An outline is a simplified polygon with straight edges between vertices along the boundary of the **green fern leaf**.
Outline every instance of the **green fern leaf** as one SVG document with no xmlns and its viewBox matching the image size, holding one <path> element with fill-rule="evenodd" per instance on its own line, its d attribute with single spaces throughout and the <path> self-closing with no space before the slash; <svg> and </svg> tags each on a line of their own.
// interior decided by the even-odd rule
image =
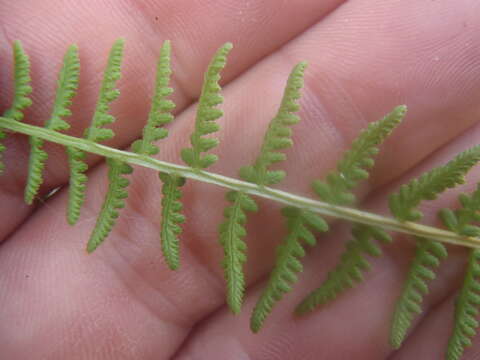
<svg viewBox="0 0 480 360">
<path fill-rule="evenodd" d="M 57 85 L 57 89 L 52 114 L 45 124 L 45 128 L 55 131 L 60 131 L 69 129 L 70 125 L 62 119 L 71 115 L 69 108 L 71 104 L 71 99 L 75 96 L 78 85 L 80 66 L 77 46 L 72 45 L 67 51 L 64 57 L 63 66 L 59 74 Z M 48 155 L 43 149 L 44 141 L 36 137 L 30 137 L 29 141 L 31 146 L 27 182 L 25 190 L 25 200 L 27 204 L 31 204 L 37 195 L 40 187 L 43 182 L 43 172 Z"/>
<path fill-rule="evenodd" d="M 195 129 L 191 137 L 191 148 L 182 149 L 181 154 L 182 159 L 186 164 L 195 169 L 204 169 L 216 162 L 218 158 L 215 154 L 210 154 L 201 157 L 201 153 L 210 150 L 218 145 L 218 139 L 203 137 L 206 135 L 214 133 L 219 130 L 219 125 L 214 121 L 222 116 L 223 112 L 215 107 L 223 102 L 223 98 L 220 94 L 221 89 L 219 83 L 221 70 L 225 67 L 227 55 L 233 47 L 231 43 L 226 43 L 217 51 L 208 67 L 206 72 L 197 110 L 195 125 Z"/>
<path fill-rule="evenodd" d="M 401 186 L 399 192 L 390 196 L 389 203 L 390 209 L 397 219 L 404 221 L 417 221 L 422 217 L 422 213 L 416 208 L 422 200 L 431 200 L 435 199 L 437 195 L 449 188 L 452 188 L 460 184 L 464 183 L 464 176 L 480 159 L 480 146 L 476 146 L 461 153 L 445 165 L 434 169 L 426 173 L 419 178 L 413 180 L 407 184 Z"/>
<path fill-rule="evenodd" d="M 179 267 L 179 243 L 178 236 L 182 230 L 179 225 L 185 221 L 185 217 L 180 212 L 182 209 L 182 204 L 179 200 L 183 194 L 179 188 L 185 184 L 185 178 L 170 174 L 160 173 L 159 176 L 163 183 L 162 192 L 163 196 L 162 201 L 161 234 L 161 239 L 162 251 L 166 261 L 170 269 L 175 270 Z"/>
<path fill-rule="evenodd" d="M 257 184 L 261 186 L 277 184 L 285 177 L 285 172 L 280 170 L 274 171 L 267 170 L 273 164 L 285 160 L 287 155 L 279 151 L 293 145 L 291 138 L 292 131 L 289 126 L 293 125 L 299 122 L 300 118 L 293 113 L 298 112 L 300 105 L 296 102 L 301 96 L 300 90 L 303 86 L 303 82 L 304 72 L 307 65 L 304 61 L 295 66 L 289 76 L 280 107 L 277 114 L 270 123 L 263 142 L 260 154 L 255 161 L 254 165 L 242 167 L 239 174 L 242 179 Z"/>
<path fill-rule="evenodd" d="M 301 243 L 301 239 L 310 246 L 316 245 L 316 240 L 310 228 L 323 232 L 328 231 L 328 225 L 322 218 L 308 211 L 286 206 L 281 213 L 288 219 L 287 224 L 289 232 L 283 242 L 277 249 L 277 261 L 266 286 L 253 310 L 250 323 L 250 327 L 253 332 L 258 332 L 263 325 L 264 321 L 272 309 L 275 303 L 280 300 L 284 293 L 289 292 L 291 288 L 290 284 L 294 283 L 297 279 L 297 274 L 303 270 L 303 266 L 298 259 L 305 255 L 305 251 Z"/>
<path fill-rule="evenodd" d="M 91 126 L 85 132 L 84 137 L 88 140 L 95 142 L 103 141 L 112 138 L 114 135 L 112 130 L 103 128 L 103 126 L 113 122 L 115 119 L 112 115 L 108 114 L 110 103 L 116 99 L 119 95 L 119 91 L 116 87 L 116 82 L 120 79 L 121 73 L 120 69 L 123 55 L 124 43 L 124 39 L 118 39 L 111 48 L 108 59 L 106 68 L 104 72 L 102 83 Z M 69 197 L 67 211 L 67 220 L 70 225 L 74 225 L 78 220 L 80 214 L 80 210 L 85 200 L 85 194 L 87 177 L 85 174 L 88 168 L 85 162 L 85 155 L 82 151 L 68 146 L 67 151 L 70 167 Z"/>
<path fill-rule="evenodd" d="M 439 266 L 441 260 L 446 258 L 448 254 L 444 245 L 438 242 L 426 239 L 417 238 L 417 249 L 415 257 L 409 270 L 403 291 L 396 304 L 390 339 L 391 344 L 396 350 L 400 347 L 412 322 L 414 315 L 421 313 L 421 304 L 424 295 L 428 293 L 428 286 L 427 281 L 435 279 L 435 273 L 432 269 Z"/>
<path fill-rule="evenodd" d="M 20 41 L 14 41 L 13 46 L 14 72 L 14 95 L 11 107 L 4 112 L 3 117 L 7 118 L 11 118 L 20 122 L 23 118 L 23 111 L 32 104 L 32 102 L 28 95 L 33 91 L 30 85 L 31 78 L 30 77 L 30 63 L 28 55 L 25 52 Z M 4 144 L 0 143 L 0 173 L 4 170 L 4 165 L 1 160 L 1 157 L 6 148 Z M 0 140 L 5 139 L 7 135 L 0 128 Z"/>
<path fill-rule="evenodd" d="M 368 172 L 365 170 L 373 167 L 374 163 L 373 157 L 379 152 L 378 147 L 404 118 L 406 111 L 406 106 L 398 106 L 389 114 L 380 120 L 369 124 L 367 128 L 361 132 L 350 148 L 339 162 L 337 166 L 337 170 L 328 174 L 325 181 L 315 180 L 312 185 L 314 190 L 321 199 L 327 202 L 340 205 L 349 205 L 355 202 L 355 196 L 349 191 L 354 188 L 359 181 L 368 178 Z"/>
<path fill-rule="evenodd" d="M 341 255 L 341 259 L 338 265 L 328 274 L 327 278 L 321 286 L 309 294 L 296 308 L 296 313 L 299 315 L 315 310 L 318 306 L 323 305 L 335 299 L 341 293 L 345 290 L 353 287 L 358 283 L 364 280 L 363 272 L 368 271 L 371 266 L 365 255 L 369 255 L 375 257 L 379 257 L 382 253 L 380 247 L 372 241 L 374 239 L 382 243 L 390 243 L 393 239 L 382 229 L 364 225 L 355 225 L 352 230 L 353 239 L 346 244 L 346 251 Z"/>
<path fill-rule="evenodd" d="M 224 212 L 225 221 L 219 226 L 220 242 L 224 250 L 224 258 L 222 263 L 225 273 L 225 277 L 227 285 L 227 303 L 234 314 L 239 313 L 242 305 L 245 286 L 244 276 L 242 267 L 246 259 L 245 251 L 246 245 L 242 238 L 246 236 L 245 226 L 247 219 L 245 212 L 256 212 L 258 208 L 254 200 L 248 195 L 242 192 L 231 191 L 225 196 L 231 205 L 226 208 Z"/>
<path fill-rule="evenodd" d="M 480 250 L 474 248 L 470 253 L 467 269 L 462 288 L 455 304 L 455 323 L 452 335 L 449 340 L 446 356 L 446 360 L 456 360 L 460 359 L 466 347 L 473 345 L 470 339 L 476 335 L 479 324 L 476 318 L 480 312 Z"/>
<path fill-rule="evenodd" d="M 88 167 L 85 161 L 86 156 L 84 152 L 72 147 L 66 147 L 70 171 L 70 177 L 68 191 L 67 218 L 68 225 L 75 225 L 79 218 L 80 214 L 80 210 L 85 200 L 85 196 L 87 177 L 85 173 L 87 171 Z"/>
<path fill-rule="evenodd" d="M 5 117 L 14 119 L 18 121 L 23 120 L 23 110 L 27 108 L 32 104 L 32 100 L 28 96 L 32 91 L 30 84 L 31 80 L 30 73 L 30 61 L 22 46 L 20 41 L 16 40 L 13 44 L 14 72 L 14 98 L 11 107 L 2 115 Z"/>
<path fill-rule="evenodd" d="M 298 111 L 300 107 L 297 101 L 301 97 L 300 90 L 303 85 L 303 79 L 306 63 L 302 62 L 296 65 L 290 73 L 278 112 L 269 125 L 265 135 L 260 153 L 253 165 L 242 167 L 239 172 L 240 177 L 247 181 L 262 186 L 276 184 L 284 178 L 286 172 L 280 171 L 271 171 L 267 169 L 273 164 L 286 159 L 285 154 L 279 151 L 293 145 L 291 138 L 292 132 L 289 126 L 296 124 L 301 119 L 293 113 Z M 253 198 L 242 192 L 229 192 L 226 199 L 232 203 L 224 212 L 225 221 L 220 225 L 220 243 L 224 250 L 224 258 L 222 262 L 225 272 L 225 277 L 227 285 L 227 303 L 233 313 L 239 313 L 243 299 L 245 283 L 242 266 L 246 259 L 245 251 L 247 247 L 242 238 L 246 236 L 246 211 L 257 211 L 257 206 Z"/>
<path fill-rule="evenodd" d="M 174 119 L 171 113 L 175 106 L 173 102 L 167 99 L 167 96 L 171 95 L 173 91 L 169 86 L 172 71 L 170 63 L 171 51 L 170 41 L 165 41 L 161 49 L 159 59 L 157 65 L 157 74 L 155 88 L 155 92 L 153 97 L 152 104 L 147 123 L 143 130 L 143 135 L 142 139 L 135 141 L 132 145 L 133 151 L 140 154 L 153 155 L 157 154 L 159 150 L 154 141 L 168 137 L 168 131 L 163 126 L 169 123 Z"/>
<path fill-rule="evenodd" d="M 131 174 L 133 170 L 131 166 L 121 161 L 113 159 L 107 158 L 109 186 L 100 214 L 98 215 L 95 227 L 92 233 L 87 246 L 87 251 L 90 253 L 94 251 L 103 241 L 109 234 L 119 214 L 117 210 L 122 208 L 126 205 L 124 200 L 128 195 L 126 189 L 130 182 L 121 175 Z"/>
</svg>

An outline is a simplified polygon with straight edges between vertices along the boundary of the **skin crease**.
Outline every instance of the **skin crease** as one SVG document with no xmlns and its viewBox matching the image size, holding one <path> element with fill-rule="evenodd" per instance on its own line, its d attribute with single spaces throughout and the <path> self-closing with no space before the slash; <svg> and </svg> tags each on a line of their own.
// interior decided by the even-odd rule
<svg viewBox="0 0 480 360">
<path fill-rule="evenodd" d="M 221 160 L 210 169 L 234 177 L 239 167 L 254 160 L 264 132 L 277 107 L 287 75 L 297 61 L 308 60 L 300 123 L 294 127 L 295 147 L 287 152 L 290 161 L 283 165 L 289 175 L 279 188 L 310 196 L 309 182 L 326 174 L 366 122 L 378 119 L 398 104 L 408 104 L 408 117 L 383 147 L 370 181 L 358 192 L 363 208 L 386 214 L 386 196 L 415 175 L 439 165 L 478 142 L 480 111 L 478 96 L 480 92 L 480 6 L 477 1 L 306 1 L 178 1 L 116 2 L 65 1 L 55 5 L 55 16 L 51 16 L 52 3 L 30 1 L 28 8 L 20 2 L 0 1 L 0 114 L 8 107 L 12 86 L 2 80 L 10 78 L 10 42 L 20 38 L 31 57 L 34 106 L 25 114 L 28 123 L 42 124 L 49 115 L 58 65 L 69 43 L 79 44 L 82 67 L 79 95 L 74 99 L 71 135 L 79 135 L 89 123 L 108 50 L 116 37 L 127 38 L 120 97 L 111 110 L 116 115 L 114 146 L 125 147 L 140 134 L 148 112 L 156 57 L 162 40 L 172 39 L 176 119 L 158 157 L 170 161 L 179 161 L 178 151 L 187 145 L 195 114 L 194 101 L 198 97 L 203 71 L 213 53 L 223 42 L 232 41 L 235 46 L 223 75 L 225 117 L 219 121 L 221 145 L 215 151 Z M 462 274 L 466 250 L 453 248 L 424 304 L 425 313 L 417 319 L 403 349 L 393 352 L 388 345 L 388 334 L 394 302 L 412 254 L 412 244 L 403 237 L 385 250 L 386 256 L 376 260 L 366 282 L 322 310 L 297 320 L 292 314 L 293 307 L 326 276 L 349 238 L 348 228 L 336 223 L 305 260 L 305 269 L 294 289 L 275 309 L 260 334 L 252 335 L 248 328 L 248 317 L 273 263 L 274 247 L 285 233 L 277 205 L 260 200 L 261 212 L 249 220 L 247 279 L 248 287 L 243 312 L 234 318 L 225 307 L 223 276 L 219 264 L 223 253 L 218 245 L 217 226 L 223 220 L 224 190 L 212 186 L 190 182 L 183 188 L 186 219 L 181 246 L 181 269 L 175 273 L 167 269 L 160 252 L 158 233 L 160 206 L 160 185 L 156 173 L 137 167 L 131 179 L 130 196 L 114 231 L 94 254 L 87 256 L 84 249 L 106 190 L 106 169 L 100 159 L 92 157 L 87 201 L 79 224 L 73 229 L 65 221 L 66 191 L 62 191 L 34 209 L 22 204 L 28 154 L 27 139 L 19 135 L 7 139 L 6 175 L 0 178 L 1 241 L 0 250 L 0 355 L 9 359 L 83 359 L 437 359 L 442 358 L 451 326 L 454 298 Z M 67 183 L 68 170 L 62 148 L 50 145 L 44 192 Z M 435 213 L 441 206 L 455 206 L 459 190 L 472 190 L 480 176 L 474 169 L 465 188 L 452 191 L 424 206 L 425 222 L 435 223 Z M 463 359 L 477 359 L 480 347 L 478 338 Z"/>
</svg>

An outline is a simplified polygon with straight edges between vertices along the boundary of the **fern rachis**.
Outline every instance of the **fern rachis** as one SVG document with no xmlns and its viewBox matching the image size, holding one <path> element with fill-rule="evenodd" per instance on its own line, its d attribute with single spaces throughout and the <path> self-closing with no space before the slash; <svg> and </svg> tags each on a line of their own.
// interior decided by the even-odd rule
<svg viewBox="0 0 480 360">
<path fill-rule="evenodd" d="M 215 122 L 221 115 L 220 75 L 231 47 L 228 43 L 219 49 L 207 70 L 190 147 L 183 150 L 181 156 L 187 166 L 164 162 L 151 157 L 160 150 L 154 142 L 166 137 L 168 132 L 163 126 L 172 121 L 173 102 L 167 98 L 173 90 L 168 87 L 170 72 L 169 60 L 170 44 L 166 42 L 161 50 L 151 111 L 141 138 L 132 145 L 133 151 L 123 151 L 96 143 L 113 136 L 113 131 L 102 127 L 114 120 L 107 105 L 119 95 L 114 85 L 120 76 L 120 66 L 123 44 L 121 40 L 113 45 L 92 125 L 81 139 L 57 132 L 68 127 L 62 118 L 70 114 L 66 108 L 75 94 L 78 69 L 75 52 L 71 50 L 70 57 L 65 56 L 64 69 L 71 69 L 71 81 L 60 82 L 57 95 L 59 106 L 54 108 L 51 121 L 41 128 L 21 123 L 22 111 L 30 105 L 29 60 L 17 41 L 14 46 L 15 62 L 15 96 L 11 107 L 0 119 L 0 128 L 29 135 L 32 146 L 32 163 L 40 176 L 28 182 L 40 183 L 45 155 L 39 156 L 44 140 L 66 145 L 71 169 L 69 221 L 72 225 L 77 221 L 86 185 L 86 166 L 83 154 L 93 153 L 105 156 L 109 169 L 109 188 L 88 247 L 91 252 L 104 240 L 125 202 L 129 180 L 122 176 L 131 173 L 133 164 L 149 167 L 158 172 L 163 186 L 161 224 L 162 250 L 170 268 L 178 269 L 180 224 L 187 220 L 181 213 L 180 190 L 186 179 L 202 181 L 227 188 L 230 205 L 225 211 L 225 222 L 220 228 L 220 241 L 226 256 L 223 263 L 227 285 L 227 302 L 235 313 L 240 311 L 245 284 L 242 270 L 245 260 L 244 227 L 248 213 L 258 211 L 254 196 L 264 197 L 288 205 L 281 211 L 287 220 L 288 231 L 278 250 L 277 264 L 253 314 L 251 326 L 253 331 L 258 331 L 275 303 L 291 288 L 303 267 L 299 260 L 307 254 L 305 244 L 313 246 L 317 241 L 314 231 L 322 232 L 329 228 L 319 214 L 338 217 L 358 223 L 353 227 L 353 241 L 349 243 L 339 265 L 329 276 L 326 285 L 298 308 L 298 312 L 307 312 L 332 299 L 344 290 L 362 280 L 364 271 L 370 267 L 363 255 L 378 256 L 382 253 L 377 243 L 387 243 L 391 240 L 385 230 L 403 231 L 423 239 L 418 242 L 420 255 L 414 260 L 424 268 L 413 267 L 406 288 L 407 307 L 401 299 L 398 318 L 407 318 L 393 345 L 400 344 L 411 320 L 412 313 L 420 309 L 421 296 L 412 293 L 411 288 L 420 287 L 424 293 L 427 286 L 414 275 L 419 272 L 429 278 L 435 276 L 427 266 L 437 266 L 440 258 L 446 257 L 443 246 L 435 240 L 478 247 L 480 230 L 471 222 L 478 221 L 475 194 L 469 199 L 461 197 L 462 209 L 454 212 L 448 209 L 441 212 L 449 231 L 414 223 L 422 216 L 417 207 L 421 201 L 434 199 L 439 193 L 462 182 L 464 174 L 480 159 L 480 150 L 476 147 L 463 153 L 446 165 L 433 170 L 404 186 L 389 201 L 396 220 L 352 208 L 355 198 L 352 191 L 359 181 L 367 177 L 380 144 L 400 122 L 406 107 L 399 106 L 383 120 L 371 124 L 354 142 L 336 168 L 323 180 L 315 180 L 311 186 L 321 201 L 270 188 L 286 176 L 283 171 L 268 167 L 286 158 L 279 150 L 291 145 L 291 126 L 299 120 L 293 113 L 297 111 L 304 63 L 297 64 L 289 79 L 279 113 L 271 122 L 258 157 L 254 164 L 240 169 L 240 180 L 205 171 L 218 157 L 210 152 L 219 142 L 213 135 L 220 129 Z M 472 250 L 464 286 L 457 304 L 455 328 L 447 355 L 448 360 L 458 359 L 479 324 L 471 317 L 478 313 L 477 250 Z M 38 188 L 36 184 L 26 201 L 34 200 Z M 5 138 L 5 132 L 0 132 L 0 138 Z"/>
</svg>

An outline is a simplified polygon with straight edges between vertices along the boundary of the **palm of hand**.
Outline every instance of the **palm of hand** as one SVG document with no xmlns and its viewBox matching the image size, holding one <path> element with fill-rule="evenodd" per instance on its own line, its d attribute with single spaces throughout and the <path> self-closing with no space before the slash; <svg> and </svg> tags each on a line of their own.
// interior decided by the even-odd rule
<svg viewBox="0 0 480 360">
<path fill-rule="evenodd" d="M 51 9 L 43 3 L 28 9 L 15 2 L 0 4 L 0 14 L 8 14 L 0 34 L 5 40 L 21 38 L 34 59 L 34 106 L 25 118 L 40 125 L 47 117 L 52 100 L 57 63 L 69 42 L 80 45 L 83 66 L 79 94 L 74 103 L 72 124 L 78 135 L 89 122 L 104 58 L 96 53 L 105 52 L 117 36 L 127 38 L 122 94 L 114 109 L 116 116 L 114 147 L 123 147 L 139 136 L 147 111 L 156 53 L 163 39 L 171 38 L 174 49 L 174 81 L 177 118 L 171 129 L 171 138 L 161 146 L 161 157 L 175 162 L 193 122 L 193 109 L 188 106 L 199 94 L 203 71 L 213 50 L 226 41 L 234 41 L 237 51 L 225 72 L 225 117 L 222 121 L 221 159 L 214 171 L 234 176 L 238 167 L 255 157 L 265 127 L 275 109 L 286 74 L 295 62 L 305 59 L 311 64 L 306 75 L 301 123 L 295 130 L 295 149 L 289 156 L 285 188 L 306 192 L 310 179 L 325 174 L 364 123 L 380 117 L 398 103 L 407 103 L 410 109 L 408 121 L 386 145 L 363 196 L 364 205 L 381 213 L 385 203 L 384 195 L 406 180 L 476 142 L 478 111 L 476 101 L 480 83 L 477 73 L 480 45 L 477 38 L 479 6 L 475 2 L 394 4 L 304 0 L 302 4 L 267 1 L 257 3 L 221 1 L 213 7 L 210 2 L 119 3 L 82 6 L 78 1 L 57 9 L 58 13 L 49 23 L 44 21 Z M 28 144 L 24 137 L 11 137 L 5 160 L 9 176 L 1 177 L 1 210 L 0 285 L 0 347 L 6 359 L 42 358 L 95 359 L 205 358 L 222 359 L 331 359 L 440 358 L 447 342 L 456 281 L 461 275 L 463 256 L 452 256 L 426 300 L 426 312 L 401 351 L 393 354 L 388 345 L 388 329 L 394 300 L 400 289 L 411 250 L 402 242 L 375 263 L 376 273 L 364 284 L 323 311 L 296 321 L 290 311 L 308 290 L 317 285 L 336 260 L 348 233 L 338 225 L 306 259 L 306 270 L 293 293 L 276 309 L 263 331 L 254 337 L 248 329 L 248 316 L 273 261 L 273 249 L 283 232 L 277 207 L 262 203 L 263 211 L 251 220 L 247 273 L 249 287 L 243 313 L 235 318 L 224 307 L 224 289 L 216 231 L 224 205 L 223 190 L 194 183 L 185 188 L 186 215 L 189 220 L 182 241 L 182 270 L 173 273 L 165 266 L 158 244 L 159 185 L 153 172 L 136 170 L 126 210 L 108 241 L 91 257 L 82 252 L 106 188 L 104 164 L 91 171 L 87 204 L 80 223 L 72 230 L 64 220 L 65 190 L 34 212 L 22 202 Z M 68 175 L 63 152 L 52 146 L 44 191 L 66 184 Z M 454 203 L 454 193 L 424 212 L 434 214 L 441 202 Z M 0 92 L 0 111 L 7 107 L 10 94 Z M 475 346 L 464 355 L 474 359 Z M 265 228 L 266 224 L 277 223 L 277 227 Z M 101 25 L 102 37 L 95 36 Z"/>
</svg>

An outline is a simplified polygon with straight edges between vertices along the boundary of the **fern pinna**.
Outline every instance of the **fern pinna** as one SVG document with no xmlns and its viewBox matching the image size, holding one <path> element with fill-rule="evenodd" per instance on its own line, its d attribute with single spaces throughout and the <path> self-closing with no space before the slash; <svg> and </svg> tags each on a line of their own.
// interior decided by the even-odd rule
<svg viewBox="0 0 480 360">
<path fill-rule="evenodd" d="M 125 176 L 132 173 L 134 165 L 149 167 L 158 172 L 162 187 L 160 234 L 162 251 L 168 268 L 178 269 L 180 264 L 179 237 L 186 218 L 182 213 L 181 190 L 187 179 L 202 181 L 227 188 L 226 198 L 229 204 L 224 211 L 224 221 L 219 227 L 219 240 L 224 252 L 223 266 L 226 282 L 226 302 L 234 313 L 240 313 L 245 289 L 243 266 L 247 259 L 245 242 L 247 214 L 260 211 L 254 197 L 263 197 L 285 204 L 281 212 L 286 221 L 287 233 L 278 247 L 276 263 L 253 311 L 250 328 L 255 332 L 260 330 L 277 301 L 290 290 L 303 268 L 300 259 L 306 255 L 305 243 L 314 247 L 319 233 L 328 231 L 329 226 L 321 215 L 334 216 L 354 222 L 351 241 L 347 243 L 338 265 L 330 272 L 322 285 L 307 296 L 297 307 L 296 314 L 305 314 L 335 299 L 345 290 L 360 283 L 371 266 L 367 258 L 382 255 L 381 246 L 386 246 L 393 240 L 386 230 L 396 230 L 414 235 L 417 249 L 395 308 L 390 343 L 395 349 L 401 345 L 416 315 L 420 313 L 423 296 L 428 292 L 428 281 L 435 277 L 435 270 L 448 255 L 444 242 L 474 247 L 470 252 L 464 283 L 456 302 L 454 327 L 446 354 L 446 360 L 459 359 L 475 334 L 479 324 L 476 317 L 480 311 L 480 255 L 479 244 L 480 228 L 474 224 L 480 220 L 480 186 L 472 195 L 460 195 L 461 208 L 456 210 L 442 209 L 440 216 L 447 230 L 439 229 L 416 223 L 423 216 L 418 207 L 422 201 L 435 199 L 439 194 L 462 183 L 465 175 L 480 159 L 480 146 L 466 150 L 444 166 L 440 166 L 401 186 L 399 192 L 391 195 L 389 203 L 393 219 L 348 207 L 355 204 L 354 189 L 360 181 L 366 179 L 381 144 L 400 123 L 405 115 L 406 106 L 399 106 L 381 120 L 372 123 L 360 134 L 326 178 L 313 181 L 312 188 L 320 200 L 303 197 L 271 188 L 286 176 L 285 172 L 271 166 L 286 159 L 285 149 L 292 146 L 292 126 L 299 121 L 300 98 L 306 64 L 302 62 L 294 67 L 288 79 L 279 110 L 268 127 L 258 156 L 252 165 L 240 167 L 238 180 L 204 170 L 218 160 L 217 155 L 208 152 L 219 144 L 214 135 L 219 129 L 216 120 L 222 116 L 220 76 L 232 46 L 229 42 L 216 52 L 206 71 L 198 106 L 190 147 L 182 150 L 180 155 L 186 166 L 170 163 L 153 158 L 161 150 L 155 142 L 168 136 L 166 125 L 173 121 L 174 103 L 168 98 L 174 90 L 170 87 L 171 67 L 171 45 L 165 40 L 160 50 L 151 108 L 141 138 L 132 143 L 132 151 L 122 151 L 98 143 L 113 138 L 113 130 L 104 127 L 116 120 L 110 112 L 110 104 L 119 97 L 118 83 L 125 41 L 118 39 L 110 51 L 92 122 L 81 139 L 61 133 L 70 127 L 66 120 L 71 114 L 69 108 L 77 90 L 80 71 L 78 49 L 73 44 L 66 52 L 58 78 L 56 95 L 51 116 L 42 128 L 22 123 L 23 111 L 31 105 L 30 68 L 29 58 L 18 41 L 13 44 L 14 72 L 14 95 L 11 106 L 0 118 L 0 141 L 6 138 L 8 132 L 18 132 L 29 136 L 31 149 L 24 201 L 31 204 L 40 192 L 47 153 L 43 148 L 45 140 L 66 146 L 70 168 L 69 196 L 66 220 L 72 225 L 78 221 L 85 198 L 88 168 L 85 159 L 87 152 L 104 156 L 108 167 L 109 187 L 86 249 L 91 252 L 101 244 L 111 231 L 128 195 L 129 180 Z M 0 144 L 0 155 L 6 150 L 4 144 Z"/>
</svg>

